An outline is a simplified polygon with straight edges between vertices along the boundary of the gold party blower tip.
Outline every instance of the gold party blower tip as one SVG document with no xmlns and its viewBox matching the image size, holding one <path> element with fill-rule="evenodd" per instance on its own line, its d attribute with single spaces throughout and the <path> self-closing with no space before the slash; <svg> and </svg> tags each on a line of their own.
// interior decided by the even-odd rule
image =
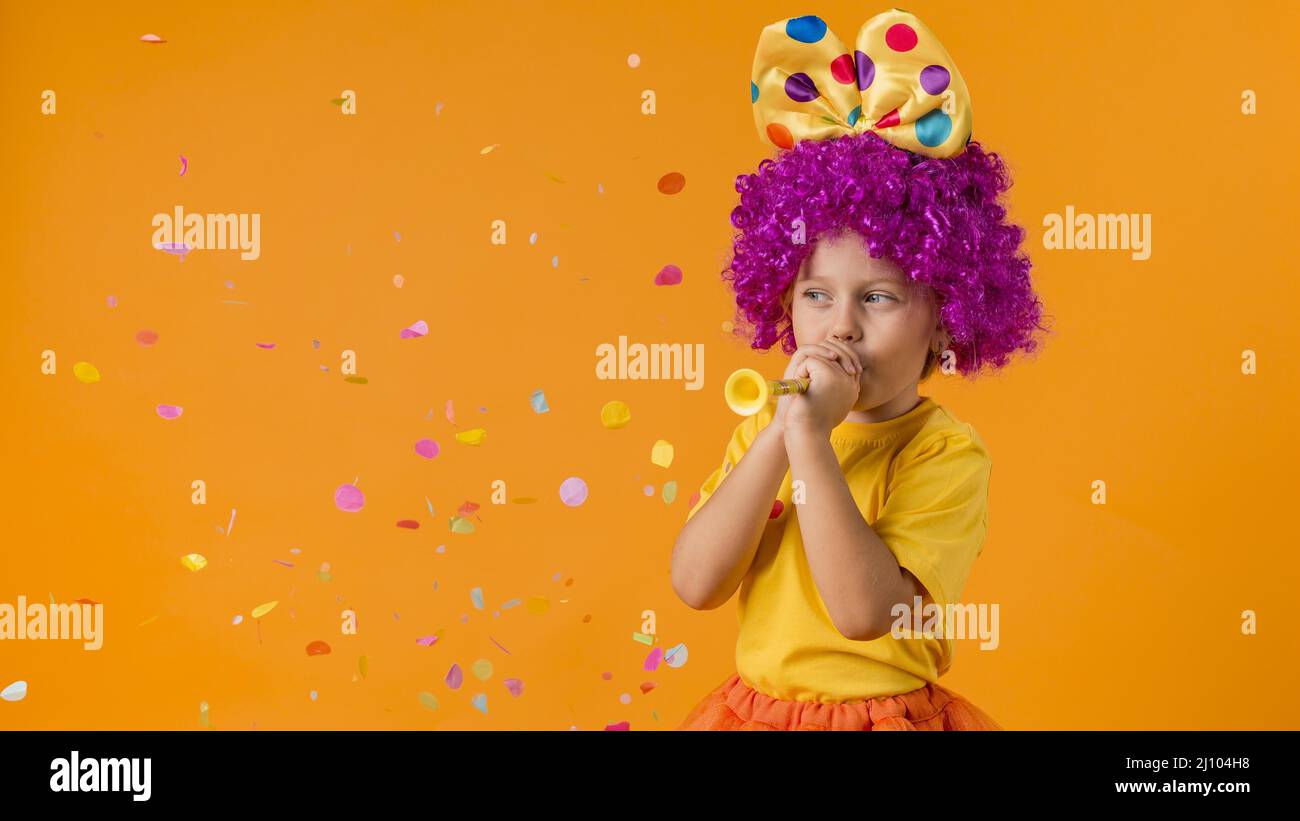
<svg viewBox="0 0 1300 821">
<path fill-rule="evenodd" d="M 724 387 L 724 397 L 729 407 L 736 413 L 743 416 L 750 416 L 756 414 L 772 400 L 778 396 L 806 392 L 811 381 L 806 378 L 797 378 L 774 380 L 765 379 L 760 373 L 752 369 L 743 368 L 735 371 L 728 377 Z"/>
</svg>

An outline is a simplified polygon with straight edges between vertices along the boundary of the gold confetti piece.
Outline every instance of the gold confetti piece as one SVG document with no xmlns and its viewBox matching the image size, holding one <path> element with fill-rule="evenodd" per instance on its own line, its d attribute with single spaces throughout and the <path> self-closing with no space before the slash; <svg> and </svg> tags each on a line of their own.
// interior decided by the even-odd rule
<svg viewBox="0 0 1300 821">
<path fill-rule="evenodd" d="M 450 528 L 451 532 L 460 533 L 471 533 L 475 532 L 475 528 L 472 522 L 463 517 L 457 515 L 450 517 Z"/>
<path fill-rule="evenodd" d="M 209 707 L 206 701 L 200 701 L 199 719 L 200 725 L 206 728 L 210 728 Z"/>
<path fill-rule="evenodd" d="M 605 404 L 601 411 L 601 423 L 607 429 L 617 429 L 626 426 L 630 420 L 630 409 L 626 403 L 618 400 L 614 400 Z"/>
<path fill-rule="evenodd" d="M 155 614 L 148 619 L 136 626 L 141 627 L 145 626 L 158 619 L 158 614 Z"/>
<path fill-rule="evenodd" d="M 203 555 L 196 553 L 191 553 L 180 558 L 181 564 L 193 572 L 197 572 L 207 566 L 207 560 Z"/>
<path fill-rule="evenodd" d="M 265 615 L 275 608 L 278 603 L 278 600 L 259 605 L 252 610 L 252 618 L 258 619 Z"/>
<path fill-rule="evenodd" d="M 469 445 L 479 446 L 486 438 L 486 430 L 482 428 L 476 428 L 469 430 L 456 433 L 455 436 L 456 441 Z"/>
<path fill-rule="evenodd" d="M 358 672 L 361 678 L 365 678 L 368 673 L 368 658 L 363 655 L 358 658 Z"/>
<path fill-rule="evenodd" d="M 544 172 L 546 177 L 551 180 L 558 183 L 565 183 L 566 181 L 559 177 L 548 172 Z"/>
<path fill-rule="evenodd" d="M 499 146 L 499 144 L 492 144 L 481 149 L 480 154 L 485 155 L 489 153 Z"/>
<path fill-rule="evenodd" d="M 668 468 L 672 463 L 674 456 L 674 449 L 673 445 L 665 440 L 656 440 L 652 448 L 651 460 L 653 464 L 661 467 Z"/>
<path fill-rule="evenodd" d="M 549 600 L 542 596 L 534 596 L 529 598 L 526 604 L 526 608 L 530 613 L 537 614 L 544 614 L 549 608 Z"/>
<path fill-rule="evenodd" d="M 89 384 L 100 381 L 100 374 L 97 368 L 93 365 L 87 362 L 82 361 L 74 364 L 73 369 L 74 375 L 80 382 Z"/>
<path fill-rule="evenodd" d="M 537 502 L 537 498 L 533 497 L 515 497 L 512 501 L 517 504 L 533 504 Z"/>
</svg>

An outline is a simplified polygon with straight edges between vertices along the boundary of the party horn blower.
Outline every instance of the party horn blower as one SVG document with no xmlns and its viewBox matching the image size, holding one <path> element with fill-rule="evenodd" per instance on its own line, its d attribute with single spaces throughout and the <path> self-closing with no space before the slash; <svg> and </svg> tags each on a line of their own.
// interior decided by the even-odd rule
<svg viewBox="0 0 1300 821">
<path fill-rule="evenodd" d="M 729 376 L 724 387 L 724 396 L 728 405 L 735 413 L 745 416 L 754 415 L 767 405 L 769 401 L 779 396 L 806 392 L 810 383 L 809 378 L 795 378 L 775 380 L 767 380 L 758 372 L 752 369 L 743 368 L 735 371 Z"/>
</svg>

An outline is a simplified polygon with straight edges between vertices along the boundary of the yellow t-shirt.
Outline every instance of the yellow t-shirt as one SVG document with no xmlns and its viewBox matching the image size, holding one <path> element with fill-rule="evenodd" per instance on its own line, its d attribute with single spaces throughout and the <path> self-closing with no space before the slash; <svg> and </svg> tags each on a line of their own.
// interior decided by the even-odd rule
<svg viewBox="0 0 1300 821">
<path fill-rule="evenodd" d="M 833 429 L 829 439 L 859 511 L 900 563 L 918 578 L 940 609 L 958 600 L 987 532 L 987 502 L 992 460 L 973 426 L 955 418 L 930 397 L 922 397 L 918 405 L 901 416 L 880 423 L 842 422 Z M 899 640 L 888 634 L 871 641 L 853 641 L 837 630 L 822 600 L 806 558 L 788 469 L 778 494 L 783 509 L 765 528 L 752 567 L 740 585 L 736 667 L 741 679 L 753 689 L 777 699 L 834 703 L 909 692 L 937 679 L 952 665 L 952 641 L 940 629 L 932 638 L 911 634 Z M 744 420 L 735 429 L 722 463 L 705 481 L 686 519 L 698 511 L 744 454 L 760 430 L 773 420 L 774 403 Z"/>
</svg>

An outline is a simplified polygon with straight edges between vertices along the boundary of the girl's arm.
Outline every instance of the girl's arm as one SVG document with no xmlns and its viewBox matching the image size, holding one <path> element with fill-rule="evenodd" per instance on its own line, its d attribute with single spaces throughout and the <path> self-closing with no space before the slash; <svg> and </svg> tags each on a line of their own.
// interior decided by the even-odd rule
<svg viewBox="0 0 1300 821">
<path fill-rule="evenodd" d="M 775 419 L 759 431 L 752 443 L 714 492 L 685 524 L 677 538 L 672 552 L 671 575 L 674 590 L 681 600 L 693 609 L 707 610 L 719 607 L 731 598 L 751 566 L 778 492 L 789 466 L 782 424 Z"/>
<path fill-rule="evenodd" d="M 910 608 L 914 594 L 929 596 L 910 573 L 905 573 L 890 550 L 864 519 L 849 489 L 836 455 L 824 433 L 794 425 L 785 434 L 792 480 L 803 479 L 806 499 L 799 507 L 798 518 L 810 572 L 836 628 L 847 638 L 863 641 L 875 640 L 889 632 L 893 604 L 904 601 Z"/>
</svg>

